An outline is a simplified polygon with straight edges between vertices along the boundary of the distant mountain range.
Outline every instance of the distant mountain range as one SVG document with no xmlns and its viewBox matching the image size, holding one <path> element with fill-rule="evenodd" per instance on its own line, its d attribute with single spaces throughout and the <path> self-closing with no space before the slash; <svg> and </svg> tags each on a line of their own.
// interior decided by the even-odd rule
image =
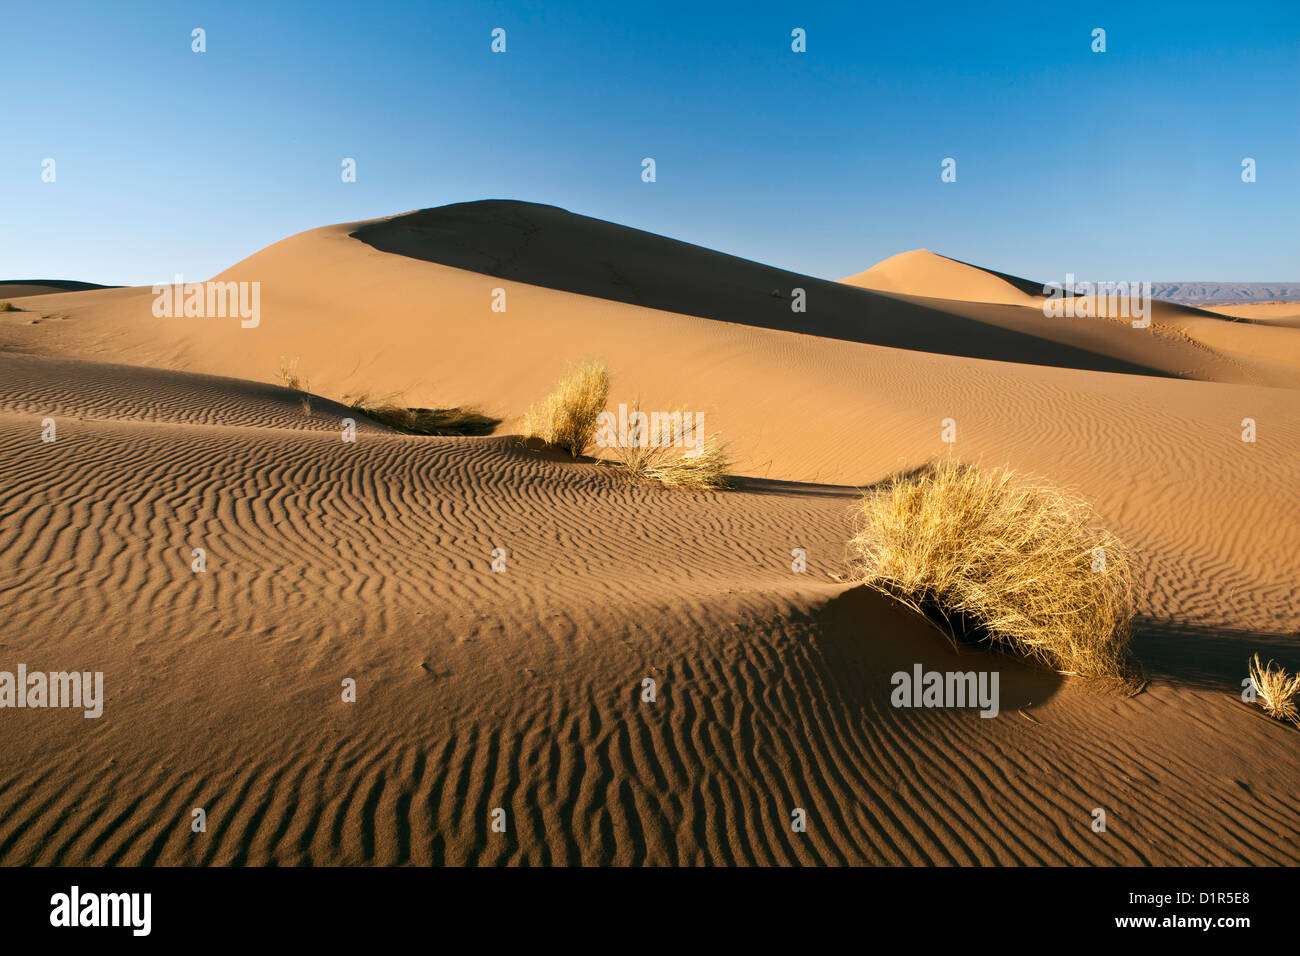
<svg viewBox="0 0 1300 956">
<path fill-rule="evenodd" d="M 1234 304 L 1277 301 L 1300 301 L 1300 282 L 1261 282 L 1255 283 L 1233 282 L 1153 282 L 1152 287 L 1152 296 L 1157 299 L 1188 305 Z"/>
</svg>

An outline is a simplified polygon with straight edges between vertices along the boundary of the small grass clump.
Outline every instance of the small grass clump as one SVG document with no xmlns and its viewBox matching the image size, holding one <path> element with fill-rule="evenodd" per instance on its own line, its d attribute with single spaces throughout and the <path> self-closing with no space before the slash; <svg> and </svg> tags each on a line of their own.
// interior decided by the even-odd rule
<svg viewBox="0 0 1300 956">
<path fill-rule="evenodd" d="M 701 438 L 703 450 L 695 457 L 682 456 L 668 457 L 646 470 L 645 477 L 667 486 L 700 490 L 728 490 L 735 486 L 727 476 L 731 461 L 726 443 L 721 441 L 716 432 Z"/>
<path fill-rule="evenodd" d="M 295 356 L 291 359 L 281 358 L 279 369 L 281 383 L 286 387 L 302 393 L 300 397 L 300 404 L 305 414 L 310 417 L 312 413 L 311 397 L 309 393 L 310 385 L 306 378 L 300 376 L 298 369 L 299 358 Z"/>
<path fill-rule="evenodd" d="M 280 361 L 279 372 L 281 383 L 286 387 L 298 391 L 308 391 L 310 387 L 309 381 L 299 373 L 299 358 L 295 356 L 291 358 L 282 357 Z"/>
<path fill-rule="evenodd" d="M 6 300 L 4 301 L 0 301 L 0 312 L 7 312 L 22 311 L 10 301 Z"/>
<path fill-rule="evenodd" d="M 523 418 L 521 429 L 524 439 L 538 439 L 546 446 L 564 450 L 575 457 L 581 457 L 594 439 L 599 414 L 604 410 L 610 387 L 609 372 L 603 363 L 593 361 L 571 368 L 557 383 L 553 391 L 540 403 L 530 407 Z"/>
<path fill-rule="evenodd" d="M 700 434 L 696 416 L 680 410 L 668 414 L 658 413 L 648 417 L 649 429 L 659 429 L 657 434 L 638 435 L 626 442 L 603 437 L 600 445 L 611 450 L 614 465 L 622 469 L 629 478 L 656 482 L 667 486 L 702 490 L 727 489 L 734 486 L 726 475 L 732 464 L 728 448 L 717 433 Z M 605 364 L 593 361 L 569 369 L 545 400 L 530 407 L 521 421 L 522 437 L 579 457 L 586 453 L 597 437 L 610 390 L 610 377 Z M 633 417 L 641 415 L 638 403 L 633 406 Z"/>
<path fill-rule="evenodd" d="M 660 429 L 659 434 L 642 436 L 637 434 L 626 444 L 614 443 L 610 446 L 616 463 L 630 478 L 657 482 L 666 486 L 702 490 L 725 490 L 734 486 L 727 476 L 732 461 L 727 446 L 718 433 L 704 434 L 699 433 L 696 417 L 691 413 L 678 410 L 658 418 Z M 642 414 L 638 403 L 633 403 L 631 418 Z"/>
<path fill-rule="evenodd" d="M 1300 689 L 1300 674 L 1289 675 L 1283 667 L 1270 660 L 1267 666 L 1261 664 L 1260 657 L 1257 652 L 1249 664 L 1249 674 L 1257 695 L 1257 701 L 1266 714 L 1278 720 L 1289 721 L 1300 728 L 1300 710 L 1295 702 Z"/>
<path fill-rule="evenodd" d="M 352 401 L 350 407 L 375 421 L 408 434 L 442 436 L 476 436 L 490 434 L 501 420 L 490 417 L 473 408 L 432 409 L 415 407 L 405 407 L 395 402 L 392 397 L 386 399 L 374 400 L 363 394 Z"/>
<path fill-rule="evenodd" d="M 858 580 L 939 622 L 955 640 L 960 634 L 1000 646 L 1066 674 L 1124 679 L 1128 674 L 1128 652 L 1134 608 L 1131 553 L 1110 533 L 1096 527 L 1095 516 L 1087 502 L 1048 485 L 1021 479 L 1009 470 L 982 470 L 949 459 L 866 492 L 861 505 L 859 531 L 852 540 Z"/>
</svg>

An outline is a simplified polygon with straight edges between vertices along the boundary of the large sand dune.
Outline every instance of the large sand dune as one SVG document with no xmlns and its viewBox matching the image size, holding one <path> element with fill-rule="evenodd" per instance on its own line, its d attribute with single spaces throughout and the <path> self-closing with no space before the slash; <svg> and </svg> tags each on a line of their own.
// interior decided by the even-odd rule
<svg viewBox="0 0 1300 956">
<path fill-rule="evenodd" d="M 262 320 L 154 318 L 148 287 L 26 297 L 0 320 L 0 667 L 104 670 L 108 701 L 98 722 L 60 711 L 12 711 L 0 752 L 0 863 L 783 862 L 1300 863 L 1297 733 L 1236 700 L 1251 652 L 1300 665 L 1300 523 L 1294 506 L 1300 459 L 1300 392 L 1287 387 L 1289 337 L 1261 355 L 1230 336 L 1252 324 L 1222 321 L 1224 347 L 1105 319 L 1047 320 L 1036 305 L 975 301 L 1006 278 L 965 265 L 929 288 L 891 266 L 897 289 L 877 291 L 803 277 L 543 206 L 482 202 L 301 233 L 251 256 L 218 278 L 262 282 Z M 1080 490 L 1142 558 L 1142 619 L 1136 647 L 1153 680 L 1130 698 L 968 649 L 959 656 L 925 622 L 841 580 L 857 488 L 946 454 L 1024 469 Z M 528 452 L 509 436 L 513 422 L 570 361 L 597 356 L 611 364 L 615 402 L 700 409 L 735 442 L 740 491 L 702 494 L 626 484 L 605 466 Z M 401 391 L 412 405 L 476 405 L 507 420 L 492 438 L 419 438 L 361 421 L 355 444 L 339 440 L 344 396 Z M 1002 671 L 1002 714 L 891 709 L 889 674 L 916 664 Z M 284 356 L 297 356 L 314 398 L 271 384 Z M 190 833 L 190 809 L 207 808 L 209 832 Z M 809 810 L 808 833 L 790 833 L 792 808 Z M 493 807 L 510 813 L 505 835 L 487 829 Z M 791 573 L 793 547 L 808 549 L 809 573 Z M 790 312 L 792 288 L 808 292 L 809 313 Z M 358 703 L 339 701 L 343 678 L 358 680 Z M 640 702 L 644 677 L 659 681 L 658 702 Z M 957 421 L 956 446 L 939 441 L 942 419 Z M 1093 808 L 1107 809 L 1108 833 L 1091 832 Z M 44 417 L 58 422 L 56 443 L 38 440 Z M 208 551 L 208 571 L 190 571 L 193 547 Z M 492 549 L 507 549 L 507 572 L 492 573 Z M 1245 417 L 1257 421 L 1258 442 L 1239 440 Z M 491 311 L 495 288 L 506 289 L 506 312 Z"/>
</svg>

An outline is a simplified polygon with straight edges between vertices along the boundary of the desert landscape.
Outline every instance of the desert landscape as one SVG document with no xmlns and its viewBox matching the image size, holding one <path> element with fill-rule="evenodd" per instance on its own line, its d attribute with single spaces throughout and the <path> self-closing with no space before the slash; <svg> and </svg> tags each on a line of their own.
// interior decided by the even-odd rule
<svg viewBox="0 0 1300 956">
<path fill-rule="evenodd" d="M 1251 658 L 1300 667 L 1300 303 L 1154 304 L 1149 328 L 1116 316 L 1046 317 L 1043 282 L 915 249 L 830 282 L 544 204 L 488 199 L 311 229 L 254 252 L 211 281 L 259 284 L 259 317 L 157 315 L 158 289 L 3 283 L 0 287 L 0 669 L 103 672 L 103 714 L 7 709 L 0 745 L 0 865 L 552 864 L 1293 865 L 1300 863 L 1300 729 L 1242 698 Z M 1135 619 L 1126 679 L 1101 682 L 973 640 L 954 643 L 924 614 L 863 583 L 854 546 L 864 498 L 944 460 L 1015 472 L 1075 493 L 1131 552 Z M 600 447 L 576 456 L 524 435 L 527 413 L 579 362 L 608 370 L 608 405 L 697 410 L 727 444 L 727 488 L 691 488 L 629 478 Z M 915 667 L 1000 673 L 999 711 L 891 706 L 891 675 Z M 475 410 L 478 434 L 412 434 L 366 404 L 392 409 Z"/>
</svg>

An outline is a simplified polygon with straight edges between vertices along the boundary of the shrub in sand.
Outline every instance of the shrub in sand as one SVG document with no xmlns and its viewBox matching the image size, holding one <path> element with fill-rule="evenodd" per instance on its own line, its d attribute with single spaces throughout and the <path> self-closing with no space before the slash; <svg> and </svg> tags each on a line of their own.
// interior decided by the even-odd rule
<svg viewBox="0 0 1300 956">
<path fill-rule="evenodd" d="M 364 394 L 352 400 L 350 407 L 375 421 L 408 434 L 445 436 L 454 435 L 485 435 L 490 433 L 500 421 L 471 408 L 434 409 L 402 406 L 394 401 L 392 396 L 385 399 L 373 400 Z"/>
<path fill-rule="evenodd" d="M 598 362 L 589 362 L 570 369 L 557 383 L 553 391 L 540 403 L 530 407 L 523 418 L 521 429 L 524 439 L 537 439 L 547 446 L 565 450 L 575 457 L 581 456 L 592 442 L 597 426 L 598 417 L 604 409 L 609 394 L 610 382 L 607 366 Z"/>
<path fill-rule="evenodd" d="M 1268 715 L 1279 720 L 1289 720 L 1300 728 L 1300 711 L 1297 707 L 1296 698 L 1300 690 L 1300 674 L 1289 676 L 1284 668 L 1270 660 L 1267 666 L 1262 665 L 1257 652 L 1249 664 L 1249 673 L 1257 695 L 1257 701 Z"/>
<path fill-rule="evenodd" d="M 0 312 L 5 312 L 22 311 L 11 302 L 6 300 L 7 301 L 0 301 Z"/>
<path fill-rule="evenodd" d="M 282 357 L 280 360 L 279 373 L 282 384 L 286 387 L 298 391 L 308 391 L 310 387 L 308 380 L 300 376 L 298 366 L 299 360 L 296 356 L 291 359 Z"/>
<path fill-rule="evenodd" d="M 310 417 L 312 413 L 311 397 L 309 393 L 310 385 L 307 380 L 299 375 L 298 368 L 299 359 L 295 357 L 288 359 L 282 357 L 280 361 L 279 373 L 282 384 L 286 387 L 302 393 L 300 400 L 300 404 L 305 414 Z"/>
<path fill-rule="evenodd" d="M 655 415 L 647 426 L 637 426 L 632 429 L 627 442 L 609 441 L 604 444 L 611 449 L 616 464 L 622 468 L 630 478 L 657 482 L 667 486 L 706 490 L 719 490 L 731 488 L 732 484 L 727 476 L 731 461 L 727 446 L 718 433 L 702 434 L 698 429 L 698 421 L 693 414 L 679 410 L 665 415 Z M 642 414 L 638 403 L 634 403 L 628 418 L 635 421 Z"/>
<path fill-rule="evenodd" d="M 1134 604 L 1130 553 L 1112 534 L 1096 528 L 1094 512 L 1084 501 L 1049 486 L 1022 479 L 1005 470 L 986 470 L 947 460 L 867 492 L 862 502 L 859 531 L 852 541 L 857 579 L 942 624 L 954 639 L 959 633 L 1003 647 L 1066 674 L 1122 678 L 1127 676 L 1127 654 Z"/>
</svg>

